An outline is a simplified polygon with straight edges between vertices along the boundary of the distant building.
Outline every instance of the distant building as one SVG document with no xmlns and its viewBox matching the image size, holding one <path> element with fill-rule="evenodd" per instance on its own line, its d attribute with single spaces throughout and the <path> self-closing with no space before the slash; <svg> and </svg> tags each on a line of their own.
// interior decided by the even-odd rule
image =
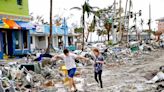
<svg viewBox="0 0 164 92">
<path fill-rule="evenodd" d="M 157 22 L 158 20 L 158 31 L 160 31 L 164 32 L 164 17 L 156 20 Z"/>
<path fill-rule="evenodd" d="M 148 32 L 140 32 L 140 33 L 136 35 L 136 32 L 129 33 L 129 35 L 126 31 L 125 33 L 124 31 L 123 38 L 122 37 L 123 41 L 127 41 L 127 34 L 129 38 L 129 41 L 133 41 L 142 40 L 147 42 L 148 38 L 149 40 L 149 36 Z"/>
<path fill-rule="evenodd" d="M 30 52 L 30 35 L 29 30 L 33 29 L 34 27 L 28 22 L 30 21 L 28 5 L 28 0 L 1 0 L 0 3 L 0 59 L 3 59 L 3 56 L 6 55 L 12 56 L 19 55 L 28 54 L 26 53 Z"/>
<path fill-rule="evenodd" d="M 52 43 L 54 48 L 61 48 L 59 49 L 67 48 L 71 48 L 71 46 L 74 47 L 75 50 L 75 39 L 77 34 L 71 33 L 67 30 L 69 29 L 65 20 L 66 19 L 62 19 L 62 23 L 61 26 L 59 26 L 53 25 L 52 30 L 53 28 L 52 33 Z M 32 30 L 30 31 L 31 37 L 31 48 L 32 50 L 37 49 L 46 49 L 48 46 L 48 39 L 50 31 L 50 26 L 48 25 L 37 25 L 36 30 Z"/>
</svg>

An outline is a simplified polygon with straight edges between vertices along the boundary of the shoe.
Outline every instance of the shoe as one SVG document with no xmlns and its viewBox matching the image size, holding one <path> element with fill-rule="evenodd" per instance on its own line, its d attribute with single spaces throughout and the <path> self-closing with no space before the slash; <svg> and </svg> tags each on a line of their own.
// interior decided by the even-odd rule
<svg viewBox="0 0 164 92">
<path fill-rule="evenodd" d="M 77 88 L 74 92 L 78 92 Z"/>
</svg>

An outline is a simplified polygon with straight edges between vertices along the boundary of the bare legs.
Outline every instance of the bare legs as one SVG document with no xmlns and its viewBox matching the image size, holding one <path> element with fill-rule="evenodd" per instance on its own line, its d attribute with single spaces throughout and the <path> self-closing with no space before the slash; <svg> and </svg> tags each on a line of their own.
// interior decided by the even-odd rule
<svg viewBox="0 0 164 92">
<path fill-rule="evenodd" d="M 75 83 L 73 79 L 74 78 L 69 78 L 69 84 L 70 90 L 73 86 L 75 90 L 77 90 L 76 87 Z"/>
</svg>

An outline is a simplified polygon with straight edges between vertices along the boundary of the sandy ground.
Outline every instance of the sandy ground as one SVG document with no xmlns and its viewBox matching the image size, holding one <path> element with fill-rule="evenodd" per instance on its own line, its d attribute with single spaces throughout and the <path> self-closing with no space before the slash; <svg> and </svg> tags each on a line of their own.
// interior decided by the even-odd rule
<svg viewBox="0 0 164 92">
<path fill-rule="evenodd" d="M 93 73 L 92 68 L 89 70 L 86 76 L 87 87 L 86 90 L 88 92 L 155 92 L 156 86 L 161 83 L 162 85 L 162 82 L 154 84 L 147 84 L 145 83 L 147 80 L 144 76 L 149 73 L 150 73 L 155 70 L 158 70 L 160 66 L 164 65 L 164 50 L 161 50 L 161 49 L 154 52 L 148 53 L 147 55 L 143 55 L 137 58 L 136 58 L 130 62 L 127 62 L 126 64 L 113 67 L 105 67 L 104 65 L 103 77 L 102 75 L 104 88 L 102 89 L 97 85 L 93 77 Z"/>
</svg>

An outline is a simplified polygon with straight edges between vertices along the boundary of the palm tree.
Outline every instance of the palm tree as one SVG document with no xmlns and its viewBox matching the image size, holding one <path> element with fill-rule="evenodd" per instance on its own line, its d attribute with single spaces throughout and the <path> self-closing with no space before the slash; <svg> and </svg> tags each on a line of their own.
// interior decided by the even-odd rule
<svg viewBox="0 0 164 92">
<path fill-rule="evenodd" d="M 84 46 L 85 42 L 84 44 L 85 34 L 85 29 L 84 31 L 85 27 L 85 14 L 89 15 L 87 16 L 89 17 L 91 13 L 95 12 L 93 10 L 93 8 L 97 8 L 95 7 L 90 6 L 88 2 L 86 0 L 85 3 L 81 6 L 83 7 L 74 7 L 70 9 L 72 10 L 73 9 L 82 10 L 82 19 L 83 33 L 83 37 L 82 50 L 84 50 Z"/>
<path fill-rule="evenodd" d="M 109 40 L 110 34 L 109 34 L 111 30 L 112 26 L 112 21 L 110 19 L 111 17 L 110 13 L 111 15 L 113 5 L 111 6 L 110 6 L 107 8 L 101 9 L 97 11 L 94 13 L 96 17 L 97 16 L 99 19 L 98 23 L 99 21 L 99 26 L 106 29 L 107 32 L 106 32 L 108 36 L 108 42 Z M 104 25 L 101 25 L 102 24 Z"/>
<path fill-rule="evenodd" d="M 108 40 L 109 42 L 110 38 L 110 34 L 109 34 L 111 30 L 112 26 L 112 24 L 106 21 L 104 24 L 105 29 L 107 30 Z"/>
<path fill-rule="evenodd" d="M 98 42 L 99 40 L 99 38 L 102 34 L 102 30 L 100 29 L 97 30 Z"/>
<path fill-rule="evenodd" d="M 48 38 L 48 46 L 46 52 L 46 53 L 50 53 L 50 49 L 53 48 L 52 43 L 52 7 L 53 3 L 52 0 L 50 0 L 50 34 Z"/>
<path fill-rule="evenodd" d="M 94 32 L 95 31 L 95 27 L 96 27 L 96 16 L 94 14 L 93 19 L 90 26 L 89 26 L 89 28 L 88 28 L 88 33 L 87 32 L 86 43 L 88 41 L 89 33 L 91 37 L 93 31 Z M 90 33 L 91 33 L 91 34 Z"/>
<path fill-rule="evenodd" d="M 78 27 L 74 29 L 75 33 L 82 33 L 83 32 L 83 28 L 81 27 L 78 28 Z"/>
</svg>

